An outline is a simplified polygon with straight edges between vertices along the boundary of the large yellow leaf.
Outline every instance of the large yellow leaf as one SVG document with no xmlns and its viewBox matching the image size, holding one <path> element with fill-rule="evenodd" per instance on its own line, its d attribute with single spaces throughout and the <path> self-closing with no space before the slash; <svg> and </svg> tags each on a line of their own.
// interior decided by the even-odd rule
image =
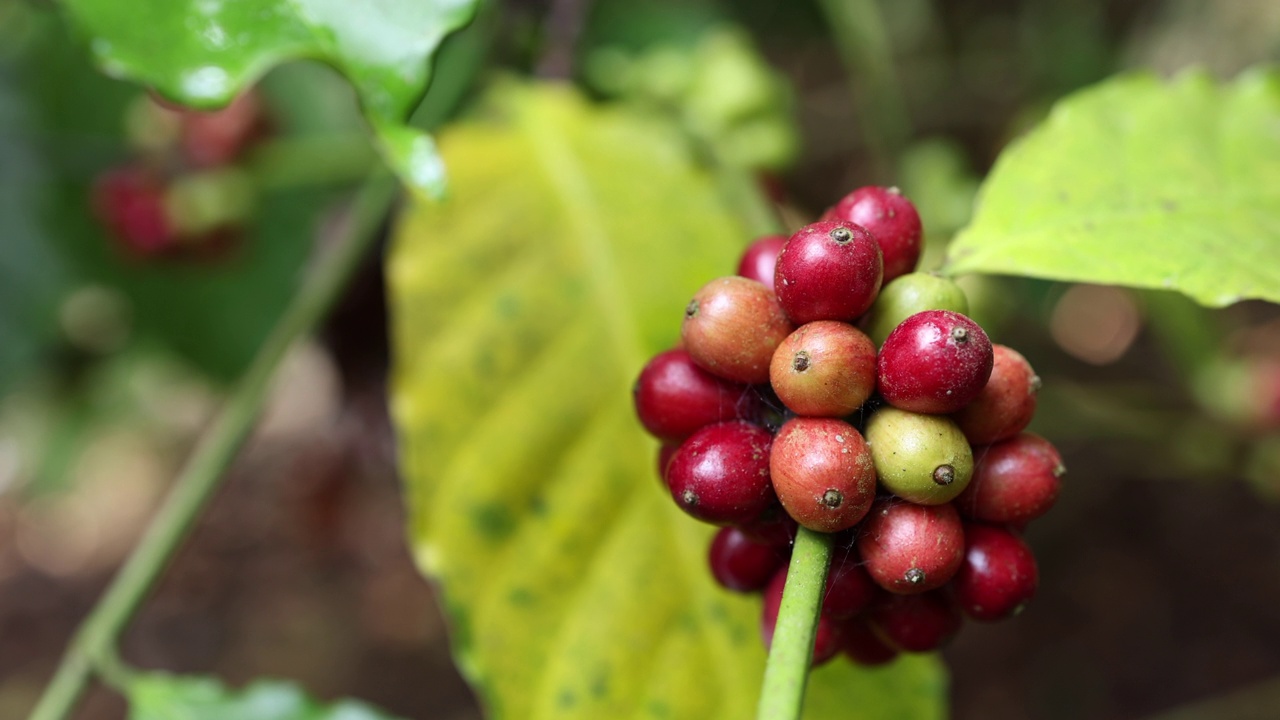
<svg viewBox="0 0 1280 720">
<path fill-rule="evenodd" d="M 423 570 L 442 582 L 458 662 L 497 718 L 751 718 L 765 661 L 758 631 L 759 600 L 718 590 L 705 567 L 705 552 L 711 529 L 683 516 L 660 488 L 653 469 L 655 446 L 633 419 L 629 388 L 646 358 L 674 342 L 684 305 L 701 283 L 730 271 L 748 236 L 720 204 L 708 177 L 695 168 L 681 139 L 657 120 L 592 107 L 566 89 L 505 87 L 493 96 L 486 116 L 442 134 L 441 147 L 452 178 L 448 201 L 409 207 L 400 223 L 389 264 L 395 351 L 393 409 L 400 437 L 412 542 Z M 840 661 L 818 673 L 811 685 L 811 717 L 938 717 L 944 682 L 931 659 L 910 659 L 883 671 L 862 672 Z"/>
</svg>

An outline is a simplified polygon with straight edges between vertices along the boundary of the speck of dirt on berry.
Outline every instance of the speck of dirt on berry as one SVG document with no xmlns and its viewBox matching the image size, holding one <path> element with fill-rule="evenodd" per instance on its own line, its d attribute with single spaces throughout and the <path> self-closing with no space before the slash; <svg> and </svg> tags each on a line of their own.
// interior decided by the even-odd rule
<svg viewBox="0 0 1280 720">
<path fill-rule="evenodd" d="M 1043 384 L 1041 378 L 1037 375 L 1033 375 L 1030 381 L 1030 393 L 1034 394 L 1038 392 L 1041 388 Z"/>
<path fill-rule="evenodd" d="M 681 498 L 685 506 L 694 507 L 699 504 L 699 499 L 696 493 L 692 490 L 687 489 L 683 491 Z"/>
<path fill-rule="evenodd" d="M 1065 465 L 1059 463 L 1053 470 L 1054 477 L 1061 477 L 1066 474 L 1066 470 Z"/>
<path fill-rule="evenodd" d="M 686 307 L 685 314 L 686 319 L 690 319 L 696 316 L 699 310 L 699 303 L 697 299 L 692 299 Z"/>
<path fill-rule="evenodd" d="M 953 466 L 949 464 L 944 464 L 939 466 L 933 471 L 932 476 L 935 483 L 939 485 L 946 486 L 952 484 L 955 479 L 955 470 Z"/>
<path fill-rule="evenodd" d="M 832 229 L 829 233 L 829 237 L 838 244 L 845 244 L 849 242 L 853 239 L 853 235 L 849 229 L 844 227 L 839 227 Z"/>
<path fill-rule="evenodd" d="M 967 343 L 969 334 L 966 328 L 957 326 L 951 330 L 950 335 L 953 341 L 957 343 Z"/>
<path fill-rule="evenodd" d="M 792 367 L 797 372 L 805 372 L 810 366 L 810 356 L 807 351 L 802 350 L 797 352 L 793 358 Z"/>
<path fill-rule="evenodd" d="M 926 574 L 922 569 L 913 567 L 904 572 L 903 579 L 908 583 L 914 586 L 917 586 L 923 583 L 926 579 Z"/>
<path fill-rule="evenodd" d="M 821 503 L 826 507 L 834 509 L 840 507 L 843 502 L 843 495 L 838 489 L 831 488 L 824 493 L 821 499 Z"/>
</svg>

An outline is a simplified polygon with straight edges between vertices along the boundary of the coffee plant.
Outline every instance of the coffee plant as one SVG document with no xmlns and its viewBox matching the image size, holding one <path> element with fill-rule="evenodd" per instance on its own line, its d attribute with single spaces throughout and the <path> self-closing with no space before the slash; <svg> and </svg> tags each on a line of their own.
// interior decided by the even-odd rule
<svg viewBox="0 0 1280 720">
<path fill-rule="evenodd" d="M 1197 69 L 1102 73 L 1052 86 L 1053 105 L 999 119 L 1003 147 L 983 180 L 971 175 L 953 138 L 928 137 L 949 121 L 924 119 L 927 93 L 900 80 L 893 43 L 910 35 L 910 10 L 886 2 L 824 0 L 783 11 L 699 3 L 406 1 L 364 3 L 72 0 L 0 0 L 0 392 L 29 392 L 39 371 L 81 389 L 128 352 L 164 354 L 225 387 L 225 396 L 134 548 L 78 629 L 31 712 L 33 720 L 70 718 L 93 681 L 122 695 L 130 718 L 345 719 L 393 717 L 361 700 L 317 700 L 294 683 L 260 678 L 238 689 L 212 677 L 145 670 L 121 654 L 121 637 L 205 509 L 252 431 L 289 351 L 317 332 L 383 240 L 391 363 L 388 397 L 405 505 L 404 534 L 418 571 L 437 588 L 456 665 L 492 718 L 935 718 L 947 715 L 947 673 L 940 647 L 1037 613 L 1036 594 L 1066 581 L 1035 555 L 1055 504 L 1099 479 L 1066 470 L 1082 437 L 1119 437 L 1129 461 L 1154 472 L 1242 474 L 1266 497 L 1280 489 L 1280 347 L 1238 339 L 1260 335 L 1280 294 L 1280 73 L 1261 63 L 1225 78 Z M 1175 375 L 1195 421 L 1106 421 L 1164 408 L 1158 401 L 1064 379 L 1062 352 L 1089 362 L 1125 353 L 1138 331 L 1144 321 L 1171 366 L 1142 368 L 1149 378 Z M 849 75 L 856 123 L 796 122 L 805 68 L 767 61 L 758 47 L 795 22 L 824 65 Z M 1076 292 L 1109 311 L 1063 330 L 1044 308 L 1069 306 Z M 81 460 L 80 433 L 48 450 L 55 470 Z M 102 422 L 111 399 L 81 407 L 80 428 Z M 857 160 L 841 173 L 817 168 L 854 146 Z M 912 3 L 921 29 L 947 3 Z M 1047 325 L 1056 343 L 1027 341 L 1027 326 Z M 182 443 L 156 422 L 157 442 Z"/>
</svg>

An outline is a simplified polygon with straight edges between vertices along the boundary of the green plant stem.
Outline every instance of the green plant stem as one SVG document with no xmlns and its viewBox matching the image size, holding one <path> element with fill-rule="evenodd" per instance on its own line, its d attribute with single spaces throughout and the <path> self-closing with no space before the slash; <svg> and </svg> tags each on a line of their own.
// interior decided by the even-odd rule
<svg viewBox="0 0 1280 720">
<path fill-rule="evenodd" d="M 882 14 L 876 0 L 820 0 L 820 5 L 833 36 L 834 43 L 843 63 L 859 109 L 860 123 L 869 152 L 876 167 L 876 174 L 883 179 L 892 179 L 895 158 L 899 157 L 911 133 L 910 119 L 894 68 L 892 47 Z"/>
<path fill-rule="evenodd" d="M 816 628 L 832 552 L 832 536 L 800 528 L 795 543 L 765 671 L 757 720 L 796 720 L 800 717 L 814 645 Z"/>
<path fill-rule="evenodd" d="M 115 646 L 123 629 L 183 541 L 252 428 L 260 412 L 276 369 L 293 343 L 311 332 L 339 297 L 343 288 L 376 238 L 378 228 L 395 194 L 397 185 L 388 175 L 381 174 L 367 181 L 356 197 L 342 240 L 318 257 L 295 297 L 228 398 L 214 422 L 201 439 L 139 543 L 90 615 L 85 619 L 30 720 L 61 720 L 69 715 L 95 671 L 111 682 L 127 682 L 128 671 L 115 657 Z"/>
</svg>

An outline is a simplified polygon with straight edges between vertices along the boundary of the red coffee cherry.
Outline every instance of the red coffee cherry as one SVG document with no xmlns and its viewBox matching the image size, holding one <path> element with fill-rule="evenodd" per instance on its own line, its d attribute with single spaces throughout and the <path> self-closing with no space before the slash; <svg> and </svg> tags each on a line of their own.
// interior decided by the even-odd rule
<svg viewBox="0 0 1280 720">
<path fill-rule="evenodd" d="M 1040 380 L 1024 357 L 1016 351 L 1006 346 L 995 344 L 993 348 L 993 366 L 989 380 L 975 399 L 955 414 L 954 418 L 968 440 L 972 445 L 985 445 L 1013 437 L 1023 431 L 1031 421 L 1036 409 L 1036 393 L 1040 386 Z"/>
<path fill-rule="evenodd" d="M 876 350 L 869 338 L 853 326 L 838 321 L 815 321 L 802 326 L 788 336 L 774 353 L 770 368 L 771 384 L 779 399 L 793 412 L 801 416 L 834 417 L 849 415 L 863 405 L 873 392 L 876 379 Z"/>
<path fill-rule="evenodd" d="M 968 517 L 988 522 L 1022 526 L 1047 512 L 1056 500 L 1065 470 L 1061 457 L 1051 443 L 1032 433 L 1023 433 L 1017 437 L 991 445 L 974 449 L 975 470 L 969 485 L 954 501 L 958 509 Z"/>
<path fill-rule="evenodd" d="M 964 533 L 958 513 L 951 505 L 922 506 L 894 499 L 886 499 L 877 502 L 867 516 L 857 542 L 857 546 L 869 575 L 877 584 L 893 593 L 914 594 L 941 587 L 954 576 L 964 558 Z"/>
<path fill-rule="evenodd" d="M 826 221 L 808 225 L 790 237 L 778 258 L 774 286 L 779 302 L 790 319 L 799 324 L 822 320 L 853 321 L 870 307 L 879 292 L 882 274 L 881 251 L 874 238 L 861 226 L 842 221 Z"/>
<path fill-rule="evenodd" d="M 780 503 L 776 503 L 754 520 L 737 526 L 742 532 L 754 541 L 766 544 L 789 551 L 793 544 L 797 533 L 798 525 L 795 520 L 788 515 Z"/>
<path fill-rule="evenodd" d="M 770 290 L 774 290 L 774 281 L 777 258 L 787 240 L 787 236 L 779 235 L 770 235 L 758 239 L 747 248 L 740 260 L 737 271 L 739 276 L 758 281 L 767 286 Z"/>
<path fill-rule="evenodd" d="M 762 637 L 766 647 L 770 649 L 787 576 L 788 567 L 783 566 L 774 576 L 764 590 L 761 624 Z M 812 663 L 816 667 L 827 662 L 841 651 L 840 623 L 824 612 L 819 615 L 815 631 L 815 640 Z"/>
<path fill-rule="evenodd" d="M 726 277 L 712 281 L 699 290 L 686 308 L 682 329 L 682 342 L 689 355 L 703 368 L 725 379 L 748 384 L 766 383 L 769 379 L 769 366 L 774 350 L 794 328 L 787 319 L 772 292 L 760 282 L 740 277 Z"/>
<path fill-rule="evenodd" d="M 769 473 L 771 436 L 766 430 L 746 422 L 732 421 L 709 426 L 700 430 L 682 444 L 667 466 L 666 481 L 673 499 L 686 512 L 697 519 L 716 524 L 738 524 L 752 521 L 778 501 L 771 487 Z"/>
<path fill-rule="evenodd" d="M 633 398 L 637 415 L 644 427 L 657 438 L 668 441 L 681 441 L 704 426 L 736 418 L 748 413 L 750 408 L 740 408 L 751 396 L 744 385 L 727 381 L 699 367 L 686 351 L 674 349 L 656 355 L 643 369 L 633 388 Z"/>
<path fill-rule="evenodd" d="M 709 563 L 713 576 L 719 584 L 727 589 L 738 592 L 751 592 L 762 590 L 787 560 L 789 554 L 772 545 L 756 542 L 737 528 L 725 527 L 717 532 L 709 549 Z"/>
<path fill-rule="evenodd" d="M 826 418 L 793 418 L 783 425 L 775 438 L 770 463 L 774 488 L 784 508 L 802 526 L 820 532 L 836 532 L 853 526 L 867 514 L 875 495 L 875 471 L 869 450 L 860 433 L 851 425 L 841 420 Z"/>
<path fill-rule="evenodd" d="M 210 111 L 182 110 L 181 147 L 186 160 L 196 167 L 206 168 L 229 164 L 241 156 L 248 147 L 268 133 L 270 124 L 267 120 L 261 99 L 255 91 L 249 91 L 237 96 L 226 108 Z"/>
<path fill-rule="evenodd" d="M 914 595 L 891 595 L 869 611 L 868 619 L 881 637 L 899 650 L 907 652 L 928 652 L 941 648 L 960 628 L 963 621 L 960 611 L 953 605 L 941 590 Z"/>
<path fill-rule="evenodd" d="M 989 379 L 993 363 L 992 346 L 985 332 L 973 321 L 957 312 L 933 310 L 915 314 L 904 321 L 888 336 L 881 349 L 877 364 L 877 383 L 879 391 L 886 401 L 898 408 L 918 413 L 945 414 L 957 411 L 977 397 Z"/>
<path fill-rule="evenodd" d="M 871 625 L 865 617 L 860 616 L 845 621 L 840 630 L 843 641 L 842 649 L 845 655 L 856 664 L 866 666 L 877 666 L 885 664 L 896 658 L 899 653 L 895 648 L 888 644 L 873 630 Z"/>
<path fill-rule="evenodd" d="M 843 551 L 837 549 L 828 573 L 822 607 L 823 612 L 836 619 L 844 620 L 859 614 L 868 607 L 879 597 L 881 591 L 864 569 L 857 554 L 851 550 Z"/>
<path fill-rule="evenodd" d="M 670 461 L 679 447 L 679 443 L 670 442 L 661 444 L 658 448 L 656 469 L 659 477 L 665 484 L 666 470 L 670 463 Z"/>
<path fill-rule="evenodd" d="M 965 525 L 966 547 L 965 559 L 951 584 L 954 601 L 967 616 L 980 621 L 997 621 L 1016 615 L 1033 598 L 1038 582 L 1037 565 L 1032 551 L 1016 533 L 1001 527 L 973 523 Z"/>
<path fill-rule="evenodd" d="M 869 186 L 857 189 L 843 198 L 823 216 L 823 220 L 844 220 L 864 227 L 874 236 L 882 252 L 884 269 L 883 282 L 887 283 L 892 279 L 911 272 L 916 268 L 922 248 L 922 224 L 915 206 L 895 188 Z"/>
<path fill-rule="evenodd" d="M 91 194 L 91 201 L 93 213 L 125 251 L 143 257 L 160 255 L 177 249 L 179 245 L 178 232 L 168 215 L 165 203 L 166 186 L 162 180 L 141 165 L 116 168 L 105 173 L 94 182 Z"/>
</svg>

